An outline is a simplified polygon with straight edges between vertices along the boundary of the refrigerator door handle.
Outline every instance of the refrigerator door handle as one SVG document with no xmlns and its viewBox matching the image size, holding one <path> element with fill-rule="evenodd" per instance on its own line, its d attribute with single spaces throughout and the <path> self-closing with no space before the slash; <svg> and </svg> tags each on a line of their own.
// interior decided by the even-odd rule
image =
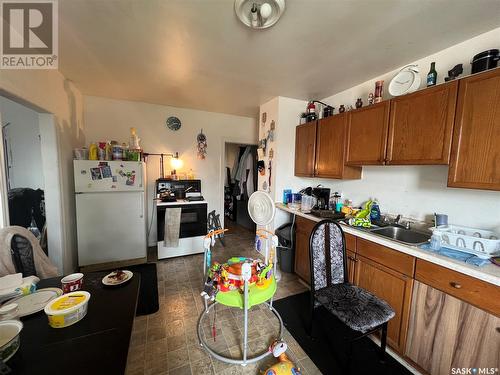
<svg viewBox="0 0 500 375">
<path fill-rule="evenodd" d="M 144 198 L 143 194 L 140 194 L 140 213 L 139 217 L 142 218 L 144 217 Z"/>
</svg>

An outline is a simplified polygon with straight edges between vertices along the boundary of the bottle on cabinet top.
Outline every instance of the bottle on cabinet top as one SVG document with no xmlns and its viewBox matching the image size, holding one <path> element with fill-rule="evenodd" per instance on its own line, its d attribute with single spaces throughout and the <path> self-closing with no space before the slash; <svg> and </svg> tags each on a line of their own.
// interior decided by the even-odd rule
<svg viewBox="0 0 500 375">
<path fill-rule="evenodd" d="M 437 73 L 435 69 L 435 62 L 432 62 L 431 64 L 429 73 L 427 75 L 427 87 L 433 86 L 436 85 L 437 79 Z"/>
</svg>

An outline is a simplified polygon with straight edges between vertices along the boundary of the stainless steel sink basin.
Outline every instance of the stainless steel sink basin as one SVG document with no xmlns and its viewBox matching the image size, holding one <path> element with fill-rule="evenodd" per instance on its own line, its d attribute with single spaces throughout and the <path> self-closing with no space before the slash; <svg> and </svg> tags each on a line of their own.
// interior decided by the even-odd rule
<svg viewBox="0 0 500 375">
<path fill-rule="evenodd" d="M 378 235 L 397 241 L 410 245 L 419 245 L 428 242 L 431 236 L 430 234 L 424 233 L 417 231 L 396 226 L 390 226 L 386 227 L 383 227 L 370 230 L 371 233 Z"/>
</svg>

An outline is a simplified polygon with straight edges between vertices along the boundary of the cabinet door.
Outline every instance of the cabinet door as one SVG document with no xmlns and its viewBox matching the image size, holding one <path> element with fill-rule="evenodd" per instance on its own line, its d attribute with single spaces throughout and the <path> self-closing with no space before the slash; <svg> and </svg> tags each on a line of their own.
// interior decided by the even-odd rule
<svg viewBox="0 0 500 375">
<path fill-rule="evenodd" d="M 356 265 L 356 285 L 369 291 L 387 302 L 395 310 L 395 317 L 389 321 L 388 327 L 387 340 L 388 344 L 398 352 L 403 353 L 406 337 L 413 279 L 405 275 L 358 255 Z"/>
<path fill-rule="evenodd" d="M 500 68 L 495 70 L 471 76 L 460 81 L 451 160 L 448 181 L 448 186 L 455 187 L 500 190 Z"/>
<path fill-rule="evenodd" d="M 391 103 L 389 133 L 387 151 L 387 164 L 448 164 L 450 155 L 458 83 L 455 81 L 419 91 L 415 93 L 392 99 Z"/>
<path fill-rule="evenodd" d="M 406 356 L 424 370 L 433 375 L 448 375 L 452 373 L 452 368 L 500 368 L 500 318 L 499 318 L 427 285 L 416 281 L 413 293 L 412 311 L 409 326 Z"/>
<path fill-rule="evenodd" d="M 352 111 L 348 113 L 347 146 L 347 150 L 346 165 L 380 165 L 385 163 L 389 118 L 390 101 L 385 101 L 380 103 Z"/>
<path fill-rule="evenodd" d="M 307 123 L 296 127 L 295 154 L 295 176 L 312 177 L 314 173 L 315 154 L 316 144 L 316 132 L 317 124 L 315 120 L 314 122 Z"/>
<path fill-rule="evenodd" d="M 322 119 L 318 121 L 316 158 L 315 169 L 315 176 L 319 177 L 334 178 L 340 179 L 344 178 L 349 179 L 359 179 L 361 175 L 361 168 L 345 166 L 346 138 L 347 113 L 341 114 Z"/>
<path fill-rule="evenodd" d="M 311 233 L 314 226 L 316 222 L 297 216 L 296 219 L 296 228 L 295 251 L 295 273 L 308 284 L 310 284 L 310 263 L 309 242 Z"/>
</svg>

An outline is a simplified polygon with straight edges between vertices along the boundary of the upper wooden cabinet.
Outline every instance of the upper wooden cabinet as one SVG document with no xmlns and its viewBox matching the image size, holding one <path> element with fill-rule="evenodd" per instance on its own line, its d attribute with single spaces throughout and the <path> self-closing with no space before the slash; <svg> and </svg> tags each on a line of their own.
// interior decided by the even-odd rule
<svg viewBox="0 0 500 375">
<path fill-rule="evenodd" d="M 318 121 L 317 130 L 317 143 L 315 167 L 315 176 L 320 177 L 343 179 L 359 179 L 361 176 L 361 168 L 346 166 L 345 163 L 346 147 L 347 125 L 347 113 L 337 115 L 328 117 Z"/>
<path fill-rule="evenodd" d="M 386 150 L 388 131 L 389 119 L 390 101 L 385 101 L 380 103 L 362 108 L 349 112 L 348 118 L 347 135 L 347 149 L 346 164 L 351 165 L 380 165 L 385 163 Z"/>
<path fill-rule="evenodd" d="M 314 174 L 315 152 L 316 148 L 316 132 L 317 124 L 316 121 L 304 124 L 303 124 L 296 127 L 295 154 L 295 176 L 312 177 Z"/>
<path fill-rule="evenodd" d="M 500 68 L 491 71 L 471 76 L 460 81 L 451 159 L 448 180 L 448 186 L 452 187 L 473 188 L 495 190 L 500 190 Z"/>
<path fill-rule="evenodd" d="M 458 81 L 452 82 L 425 89 L 405 96 L 395 98 L 391 100 L 390 120 L 389 129 L 386 163 L 406 165 L 419 164 L 448 164 L 450 153 L 455 111 Z"/>
</svg>

